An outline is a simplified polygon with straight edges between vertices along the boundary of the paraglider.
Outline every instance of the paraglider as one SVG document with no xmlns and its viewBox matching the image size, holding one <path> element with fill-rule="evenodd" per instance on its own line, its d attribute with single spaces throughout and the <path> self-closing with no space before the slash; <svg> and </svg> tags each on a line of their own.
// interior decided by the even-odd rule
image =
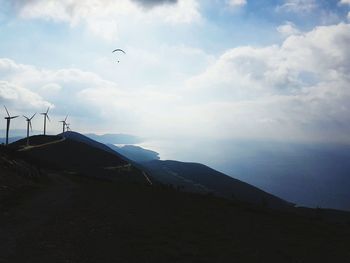
<svg viewBox="0 0 350 263">
<path fill-rule="evenodd" d="M 116 49 L 112 51 L 112 53 L 117 52 L 121 52 L 125 54 L 127 53 L 123 50 L 121 49 Z M 120 62 L 118 59 L 118 64 Z"/>
</svg>

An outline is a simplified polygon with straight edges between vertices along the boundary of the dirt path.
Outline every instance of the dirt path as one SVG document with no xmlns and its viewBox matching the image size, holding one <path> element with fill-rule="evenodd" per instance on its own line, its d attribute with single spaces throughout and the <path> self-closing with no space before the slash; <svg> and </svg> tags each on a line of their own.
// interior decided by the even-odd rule
<svg viewBox="0 0 350 263">
<path fill-rule="evenodd" d="M 149 184 L 149 185 L 153 185 L 153 184 L 149 177 L 146 173 L 147 172 L 142 171 L 143 175 Z"/>
<path fill-rule="evenodd" d="M 45 146 L 55 144 L 60 143 L 66 140 L 66 138 L 64 137 L 61 139 L 56 141 L 50 142 L 43 144 L 31 146 L 32 145 L 26 146 L 24 148 L 17 150 L 20 151 L 26 151 L 30 150 L 34 148 L 38 148 L 45 147 Z"/>
</svg>

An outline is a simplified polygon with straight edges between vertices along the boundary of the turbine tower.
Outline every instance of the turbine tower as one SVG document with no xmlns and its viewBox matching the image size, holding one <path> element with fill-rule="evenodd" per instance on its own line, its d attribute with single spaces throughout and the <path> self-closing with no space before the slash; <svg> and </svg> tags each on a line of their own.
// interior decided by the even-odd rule
<svg viewBox="0 0 350 263">
<path fill-rule="evenodd" d="M 61 121 L 58 122 L 62 122 L 63 126 L 62 136 L 63 135 L 64 137 L 65 129 L 66 125 L 67 125 L 66 121 L 68 117 L 68 114 L 65 119 Z"/>
<path fill-rule="evenodd" d="M 70 124 L 68 123 L 66 123 L 66 131 L 71 131 L 70 126 Z"/>
<path fill-rule="evenodd" d="M 46 119 L 50 121 L 50 119 L 48 115 L 48 114 L 50 107 L 48 107 L 47 111 L 43 113 L 39 113 L 42 115 L 44 115 L 44 135 L 46 135 Z"/>
<path fill-rule="evenodd" d="M 29 118 L 23 115 L 24 118 L 26 118 L 27 124 L 27 146 L 29 146 L 29 127 L 30 127 L 32 131 L 32 126 L 31 121 L 36 114 L 36 113 L 30 118 Z"/>
<path fill-rule="evenodd" d="M 6 132 L 6 145 L 8 145 L 8 140 L 9 132 L 11 118 L 12 119 L 19 117 L 20 116 L 13 116 L 11 117 L 5 105 L 4 107 L 7 113 L 8 117 L 5 117 L 6 121 L 7 121 Z"/>
</svg>

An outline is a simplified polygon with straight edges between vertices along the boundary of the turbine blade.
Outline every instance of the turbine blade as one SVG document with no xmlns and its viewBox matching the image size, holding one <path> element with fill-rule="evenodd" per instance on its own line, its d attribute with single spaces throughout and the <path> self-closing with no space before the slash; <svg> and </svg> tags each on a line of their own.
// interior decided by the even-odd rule
<svg viewBox="0 0 350 263">
<path fill-rule="evenodd" d="M 67 115 L 64 121 L 66 121 L 68 117 L 68 115 Z"/>
<path fill-rule="evenodd" d="M 30 119 L 26 116 L 24 114 L 23 117 L 27 119 L 28 120 Z"/>
<path fill-rule="evenodd" d="M 12 119 L 19 117 L 20 116 L 14 116 L 12 117 L 9 118 Z"/>
<path fill-rule="evenodd" d="M 33 118 L 36 114 L 37 113 L 33 114 L 33 116 L 29 119 L 32 120 Z"/>
<path fill-rule="evenodd" d="M 7 113 L 8 117 L 10 117 L 9 113 L 5 105 L 4 106 L 4 107 Z"/>
<path fill-rule="evenodd" d="M 49 106 L 46 112 L 47 115 L 48 113 L 50 109 L 50 108 Z"/>
<path fill-rule="evenodd" d="M 29 121 L 29 125 L 31 129 L 31 132 L 33 130 L 32 127 L 31 121 Z"/>
<path fill-rule="evenodd" d="M 51 121 L 49 117 L 50 116 L 46 114 L 46 118 L 50 121 Z"/>
</svg>

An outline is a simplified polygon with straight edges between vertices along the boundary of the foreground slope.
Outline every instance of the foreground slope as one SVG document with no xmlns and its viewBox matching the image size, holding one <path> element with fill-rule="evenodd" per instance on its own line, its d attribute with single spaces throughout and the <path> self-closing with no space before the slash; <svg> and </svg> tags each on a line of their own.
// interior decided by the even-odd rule
<svg viewBox="0 0 350 263">
<path fill-rule="evenodd" d="M 7 196 L 6 206 L 0 206 L 0 262 L 10 263 L 15 262 L 73 262 L 77 263 L 102 262 L 262 262 L 345 262 L 350 256 L 348 245 L 350 241 L 350 224 L 330 224 L 323 220 L 322 210 L 313 210 L 309 217 L 251 206 L 244 203 L 217 198 L 212 196 L 187 193 L 160 186 L 152 187 L 143 183 L 134 183 L 127 181 L 108 181 L 90 177 L 79 176 L 58 170 L 49 170 L 30 163 L 30 158 L 26 152 L 4 152 L 0 147 L 0 169 L 12 176 L 16 176 L 20 183 L 28 182 L 26 192 L 21 188 L 15 189 L 17 182 L 11 182 L 12 194 Z M 3 179 L 5 173 L 0 173 L 1 190 L 9 181 Z"/>
</svg>

